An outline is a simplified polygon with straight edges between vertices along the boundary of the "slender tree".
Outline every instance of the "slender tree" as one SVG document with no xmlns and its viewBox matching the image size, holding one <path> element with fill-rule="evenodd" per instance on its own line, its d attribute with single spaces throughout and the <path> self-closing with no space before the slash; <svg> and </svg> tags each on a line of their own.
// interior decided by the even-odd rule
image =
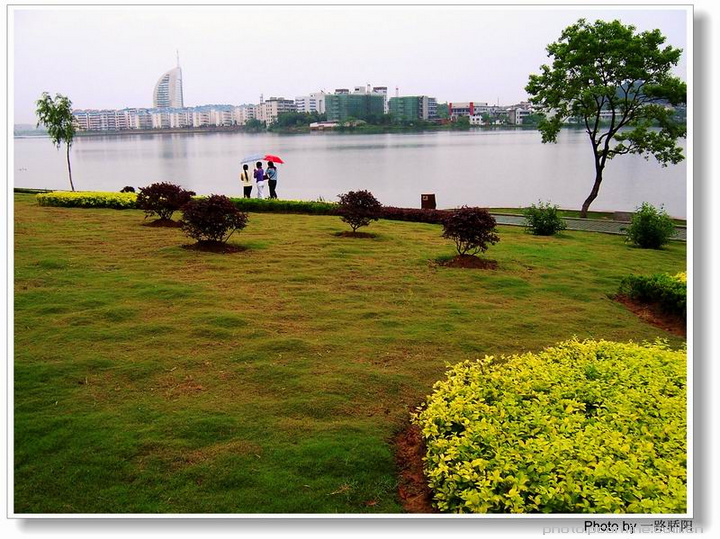
<svg viewBox="0 0 720 539">
<path fill-rule="evenodd" d="M 72 176 L 70 160 L 70 150 L 76 130 L 72 113 L 72 103 L 69 98 L 60 94 L 56 94 L 54 100 L 47 92 L 43 92 L 42 96 L 36 103 L 37 106 L 36 113 L 38 120 L 37 126 L 43 125 L 47 130 L 53 144 L 59 149 L 63 141 L 66 145 L 66 155 L 69 179 L 72 192 L 75 191 Z"/>
<path fill-rule="evenodd" d="M 589 207 L 598 195 L 607 161 L 619 155 L 640 154 L 647 159 L 652 155 L 661 165 L 676 164 L 685 158 L 676 140 L 686 136 L 685 122 L 675 122 L 673 107 L 686 102 L 686 84 L 670 72 L 677 65 L 682 51 L 670 46 L 662 46 L 666 39 L 659 30 L 636 33 L 634 25 L 625 26 L 619 21 L 596 21 L 593 25 L 581 18 L 577 23 L 566 28 L 558 41 L 547 46 L 548 57 L 552 57 L 552 66 L 542 65 L 540 74 L 531 74 L 526 88 L 531 102 L 538 107 L 543 116 L 538 126 L 544 143 L 556 142 L 561 125 L 571 117 L 583 125 L 592 145 L 595 169 L 595 180 L 590 194 L 582 205 L 581 217 L 586 217 Z"/>
</svg>

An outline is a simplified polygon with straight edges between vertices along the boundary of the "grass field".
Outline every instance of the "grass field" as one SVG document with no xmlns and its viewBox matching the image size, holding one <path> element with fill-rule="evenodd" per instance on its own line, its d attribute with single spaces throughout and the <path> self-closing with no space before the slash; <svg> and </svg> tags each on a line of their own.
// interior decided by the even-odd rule
<svg viewBox="0 0 720 539">
<path fill-rule="evenodd" d="M 677 346 L 682 341 L 642 321 L 610 298 L 624 275 L 685 271 L 685 244 L 674 242 L 661 252 L 628 247 L 622 237 L 569 231 L 551 239 L 526 235 L 521 228 L 499 227 L 501 242 L 486 253 L 500 264 L 496 272 L 437 267 L 433 260 L 453 254 L 453 245 L 440 237 L 441 226 L 380 220 L 364 230 L 378 234 L 374 240 L 336 237 L 333 233 L 350 229 L 336 217 L 251 213 L 248 227 L 230 240 L 248 250 L 224 256 L 182 249 L 190 241 L 177 229 L 143 227 L 143 212 L 37 207 L 33 195 L 15 194 L 14 456 L 16 513 L 151 513 L 269 513 L 400 512 L 391 436 L 407 423 L 409 410 L 420 404 L 449 364 L 485 355 L 537 350 L 574 335 L 623 341 L 665 338 Z"/>
</svg>

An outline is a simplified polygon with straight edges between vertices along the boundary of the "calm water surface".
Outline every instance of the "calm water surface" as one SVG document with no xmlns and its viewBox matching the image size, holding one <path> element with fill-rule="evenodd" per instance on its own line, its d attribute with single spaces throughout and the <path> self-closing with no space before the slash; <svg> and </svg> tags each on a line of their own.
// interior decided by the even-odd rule
<svg viewBox="0 0 720 539">
<path fill-rule="evenodd" d="M 539 132 L 528 130 L 475 130 L 466 132 L 437 132 L 402 134 L 356 135 L 330 134 L 282 135 L 230 133 L 131 135 L 77 138 L 72 148 L 71 159 L 76 189 L 118 191 L 125 185 L 144 186 L 157 181 L 171 181 L 202 194 L 219 193 L 241 197 L 242 189 L 237 178 L 242 156 L 259 152 L 276 153 L 286 161 L 279 169 L 278 193 L 281 198 L 308 200 L 318 199 L 335 200 L 339 193 L 368 188 L 384 205 L 419 207 L 421 193 L 435 193 L 440 208 L 468 205 L 498 207 L 516 207 L 547 200 L 562 207 L 579 208 L 591 189 L 594 176 L 592 152 L 584 132 L 564 129 L 557 144 L 542 144 Z M 653 160 L 628 155 L 609 162 L 599 197 L 591 207 L 595 210 L 633 210 L 644 201 L 663 206 L 673 216 L 686 217 L 686 163 L 663 168 Z M 64 150 L 57 151 L 47 138 L 15 138 L 14 143 L 14 186 L 21 187 L 68 189 Z"/>
</svg>

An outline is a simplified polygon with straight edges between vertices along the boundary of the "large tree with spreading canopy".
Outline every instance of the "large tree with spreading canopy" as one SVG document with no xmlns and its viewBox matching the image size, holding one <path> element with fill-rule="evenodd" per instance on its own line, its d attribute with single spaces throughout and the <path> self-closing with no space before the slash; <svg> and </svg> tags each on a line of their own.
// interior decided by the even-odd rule
<svg viewBox="0 0 720 539">
<path fill-rule="evenodd" d="M 596 177 L 590 194 L 582 205 L 581 216 L 586 218 L 589 207 L 598 195 L 607 161 L 619 155 L 640 154 L 647 159 L 652 155 L 661 165 L 676 164 L 684 159 L 682 148 L 677 145 L 677 139 L 686 137 L 685 121 L 676 121 L 674 107 L 686 102 L 687 85 L 671 72 L 678 63 L 683 50 L 663 45 L 667 39 L 657 30 L 636 33 L 635 27 L 616 21 L 608 22 L 599 20 L 592 24 L 581 18 L 577 23 L 566 28 L 557 42 L 548 45 L 547 51 L 553 65 L 541 65 L 541 74 L 532 74 L 526 87 L 530 100 L 543 115 L 538 127 L 544 143 L 556 141 L 562 124 L 571 118 L 583 125 L 592 145 Z"/>
</svg>

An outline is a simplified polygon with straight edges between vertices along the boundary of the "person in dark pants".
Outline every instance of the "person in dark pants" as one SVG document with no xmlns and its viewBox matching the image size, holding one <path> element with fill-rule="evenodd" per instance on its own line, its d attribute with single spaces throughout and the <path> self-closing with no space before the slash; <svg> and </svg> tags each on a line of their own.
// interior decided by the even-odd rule
<svg viewBox="0 0 720 539">
<path fill-rule="evenodd" d="M 240 180 L 243 187 L 244 194 L 244 198 L 251 198 L 252 186 L 252 177 L 248 170 L 249 170 L 248 164 L 243 164 L 243 169 L 240 174 Z"/>
<path fill-rule="evenodd" d="M 276 187 L 277 183 L 277 170 L 273 161 L 268 161 L 266 173 L 268 179 L 268 183 L 270 191 L 270 195 L 269 198 L 273 199 L 277 199 Z"/>
</svg>

